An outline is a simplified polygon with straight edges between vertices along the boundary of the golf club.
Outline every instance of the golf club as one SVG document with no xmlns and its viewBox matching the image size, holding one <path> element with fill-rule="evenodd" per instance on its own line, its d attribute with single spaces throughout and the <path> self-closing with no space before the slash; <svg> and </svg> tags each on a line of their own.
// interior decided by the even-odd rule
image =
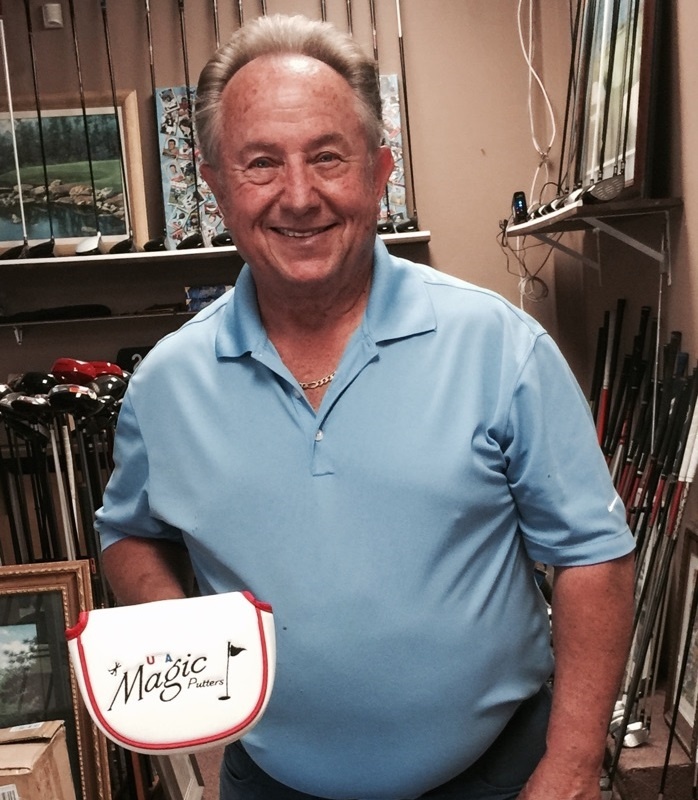
<svg viewBox="0 0 698 800">
<path fill-rule="evenodd" d="M 89 130 L 88 125 L 84 85 L 77 31 L 74 0 L 68 0 L 73 40 L 74 53 L 79 86 L 80 101 L 87 158 L 88 163 L 95 221 L 95 234 L 82 240 L 77 246 L 75 253 L 79 256 L 95 255 L 101 253 L 101 234 L 99 222 L 94 171 Z"/>
<path fill-rule="evenodd" d="M 186 97 L 187 101 L 187 112 L 190 122 L 189 128 L 188 141 L 191 151 L 191 164 L 194 192 L 194 210 L 189 214 L 194 216 L 196 225 L 198 229 L 195 233 L 188 235 L 177 244 L 176 249 L 191 249 L 203 247 L 204 243 L 200 225 L 199 208 L 201 199 L 198 182 L 198 170 L 195 137 L 193 122 L 193 103 L 190 80 L 184 0 L 178 0 L 180 32 L 184 72 Z"/>
<path fill-rule="evenodd" d="M 22 189 L 22 181 L 20 172 L 13 106 L 11 85 L 3 17 L 0 14 L 0 47 L 2 51 L 3 69 L 8 102 L 9 118 L 13 152 L 14 164 L 17 182 L 17 189 L 23 240 L 23 244 L 14 247 L 2 254 L 2 259 L 17 259 L 26 258 L 29 250 Z"/>
<path fill-rule="evenodd" d="M 346 0 L 347 25 L 348 33 L 353 37 L 353 23 L 352 4 L 352 0 Z"/>
<path fill-rule="evenodd" d="M 45 195 L 50 235 L 50 241 L 31 246 L 27 257 L 40 258 L 53 256 L 54 252 L 55 239 L 53 221 L 53 213 L 48 174 L 47 160 L 43 127 L 43 122 L 37 71 L 33 26 L 29 0 L 24 0 L 32 76 L 37 119 L 38 132 L 43 171 Z"/>
<path fill-rule="evenodd" d="M 397 223 L 396 228 L 397 232 L 403 232 L 419 230 L 416 205 L 416 197 L 414 177 L 412 148 L 411 143 L 412 139 L 410 125 L 406 71 L 406 67 L 401 16 L 401 0 L 396 0 L 396 9 L 398 32 L 399 51 L 402 83 L 402 90 L 404 105 L 405 136 L 406 140 L 409 166 L 410 185 L 413 213 L 407 220 Z"/>
<path fill-rule="evenodd" d="M 132 214 L 125 163 L 124 149 L 119 121 L 117 97 L 108 18 L 107 0 L 101 0 L 101 8 L 105 42 L 115 128 L 118 146 L 119 162 L 122 184 L 123 207 L 125 212 L 124 219 L 127 224 L 127 230 L 128 238 L 113 245 L 110 249 L 110 253 L 127 253 L 136 251 L 131 221 Z"/>
<path fill-rule="evenodd" d="M 155 71 L 152 23 L 150 5 L 150 0 L 144 0 L 145 8 L 146 31 L 148 44 L 150 77 L 152 98 L 153 103 L 152 108 L 154 113 L 156 93 L 157 89 Z M 149 240 L 142 246 L 145 251 L 161 251 L 167 249 L 164 236 L 160 236 Z M 156 135 L 153 140 L 157 143 L 158 139 L 158 128 L 157 119 L 155 119 Z"/>
</svg>

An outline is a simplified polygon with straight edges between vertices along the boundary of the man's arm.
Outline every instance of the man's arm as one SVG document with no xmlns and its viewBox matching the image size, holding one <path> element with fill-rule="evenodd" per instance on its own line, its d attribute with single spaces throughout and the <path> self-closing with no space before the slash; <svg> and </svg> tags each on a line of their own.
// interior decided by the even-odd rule
<svg viewBox="0 0 698 800">
<path fill-rule="evenodd" d="M 552 708 L 548 731 L 546 753 L 518 800 L 596 800 L 600 798 L 599 780 L 610 718 L 628 655 L 633 615 L 633 588 L 634 554 L 619 559 L 590 566 L 556 568 L 552 605 L 553 641 L 556 662 Z"/>
<path fill-rule="evenodd" d="M 194 584 L 190 561 L 186 549 L 181 545 L 171 542 L 135 537 L 129 537 L 113 543 L 102 553 L 102 563 L 105 576 L 118 602 L 127 605 L 165 599 L 182 598 L 192 594 Z"/>
</svg>

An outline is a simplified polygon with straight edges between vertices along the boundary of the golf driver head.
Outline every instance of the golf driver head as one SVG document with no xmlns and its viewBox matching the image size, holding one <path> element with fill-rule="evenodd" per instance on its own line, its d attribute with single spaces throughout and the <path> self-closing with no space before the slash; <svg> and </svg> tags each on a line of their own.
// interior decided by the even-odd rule
<svg viewBox="0 0 698 800">
<path fill-rule="evenodd" d="M 123 397 L 127 387 L 127 382 L 124 378 L 117 375 L 103 374 L 98 376 L 88 384 L 88 388 L 92 389 L 98 397 L 105 399 L 110 397 L 115 401 L 120 401 Z"/>
<path fill-rule="evenodd" d="M 418 222 L 416 216 L 414 216 L 404 220 L 402 220 L 396 223 L 395 230 L 397 233 L 401 233 L 417 231 L 419 230 Z"/>
<path fill-rule="evenodd" d="M 88 256 L 101 254 L 101 245 L 102 239 L 101 232 L 97 232 L 97 234 L 87 237 L 80 241 L 76 247 L 75 254 L 77 256 Z"/>
<path fill-rule="evenodd" d="M 97 372 L 91 363 L 70 358 L 59 358 L 54 363 L 51 369 L 51 373 L 56 379 L 59 384 L 80 384 L 85 385 L 97 377 Z"/>
<path fill-rule="evenodd" d="M 0 259 L 5 260 L 14 260 L 23 259 L 28 257 L 29 249 L 26 243 L 12 247 L 5 251 L 0 255 Z"/>
<path fill-rule="evenodd" d="M 143 246 L 144 251 L 151 252 L 164 251 L 168 249 L 165 240 L 162 236 L 158 238 L 152 239 L 146 242 Z"/>
<path fill-rule="evenodd" d="M 109 361 L 90 361 L 89 364 L 95 372 L 95 377 L 99 377 L 101 375 L 112 375 L 120 377 L 123 377 L 124 373 L 121 367 L 114 363 Z"/>
<path fill-rule="evenodd" d="M 11 403 L 12 410 L 26 420 L 37 423 L 43 423 L 51 416 L 52 410 L 47 395 L 30 395 L 18 393 Z"/>
<path fill-rule="evenodd" d="M 128 238 L 115 243 L 109 250 L 109 254 L 124 254 L 137 252 L 137 248 L 132 237 Z"/>
<path fill-rule="evenodd" d="M 50 389 L 58 383 L 57 380 L 53 374 L 36 371 L 28 371 L 18 378 L 14 385 L 15 391 L 28 395 L 46 395 Z"/>
<path fill-rule="evenodd" d="M 176 245 L 176 250 L 195 249 L 204 247 L 204 242 L 201 233 L 195 233 L 186 237 Z"/>
<path fill-rule="evenodd" d="M 103 403 L 93 390 L 84 385 L 76 384 L 59 384 L 51 389 L 48 394 L 48 400 L 53 410 L 58 413 L 67 413 L 77 417 L 93 416 L 103 408 Z"/>
<path fill-rule="evenodd" d="M 211 244 L 213 247 L 232 246 L 234 243 L 233 239 L 229 231 L 227 229 L 222 232 L 212 237 Z"/>
<path fill-rule="evenodd" d="M 27 258 L 45 258 L 54 257 L 54 247 L 55 243 L 53 239 L 33 245 L 29 248 Z"/>
</svg>

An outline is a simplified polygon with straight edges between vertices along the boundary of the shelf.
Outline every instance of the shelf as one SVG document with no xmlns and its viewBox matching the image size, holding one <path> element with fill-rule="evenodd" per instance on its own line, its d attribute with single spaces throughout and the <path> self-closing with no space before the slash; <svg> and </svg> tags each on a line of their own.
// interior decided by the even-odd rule
<svg viewBox="0 0 698 800">
<path fill-rule="evenodd" d="M 213 265 L 227 257 L 238 253 L 236 246 L 197 248 L 186 250 L 172 250 L 141 252 L 122 254 L 103 254 L 79 257 L 63 255 L 49 258 L 0 261 L 0 271 L 14 267 L 23 271 L 27 269 L 46 269 L 84 267 L 95 265 L 130 267 L 182 266 L 188 268 L 192 263 Z M 0 322 L 0 329 L 13 329 L 16 344 L 22 345 L 24 328 L 74 324 L 120 322 L 131 320 L 157 319 L 162 320 L 192 317 L 194 312 L 184 311 L 145 311 L 112 314 L 108 315 L 37 320 L 32 319 Z M 430 231 L 414 231 L 405 233 L 381 234 L 380 238 L 389 246 L 430 242 Z M 81 277 L 85 280 L 85 272 L 80 272 Z"/>
<path fill-rule="evenodd" d="M 602 203 L 584 203 L 580 200 L 525 222 L 507 226 L 506 233 L 507 237 L 532 236 L 596 269 L 600 268 L 600 257 L 594 260 L 563 244 L 551 235 L 568 232 L 590 230 L 607 234 L 649 257 L 658 263 L 662 273 L 668 273 L 670 283 L 671 266 L 669 220 L 670 211 L 682 207 L 682 200 L 674 198 L 661 199 L 640 199 Z M 635 217 L 645 217 L 653 215 L 663 215 L 663 224 L 659 248 L 651 246 L 617 227 L 617 222 Z"/>
<path fill-rule="evenodd" d="M 40 326 L 48 326 L 72 324 L 98 323 L 133 320 L 190 318 L 194 316 L 196 312 L 186 311 L 174 311 L 170 312 L 152 312 L 117 314 L 105 316 L 80 317 L 48 320 L 38 320 L 0 323 L 0 329 L 13 329 L 17 345 L 22 345 L 24 328 Z"/>
<path fill-rule="evenodd" d="M 209 247 L 178 250 L 143 251 L 121 254 L 108 253 L 89 256 L 61 255 L 47 258 L 0 260 L 0 270 L 11 267 L 53 266 L 80 263 L 109 264 L 137 263 L 142 264 L 173 264 L 192 260 L 203 261 L 216 260 L 226 255 L 237 254 L 237 248 L 233 246 Z M 386 245 L 402 245 L 429 242 L 431 237 L 430 231 L 414 231 L 403 233 L 381 234 L 380 237 Z"/>
</svg>

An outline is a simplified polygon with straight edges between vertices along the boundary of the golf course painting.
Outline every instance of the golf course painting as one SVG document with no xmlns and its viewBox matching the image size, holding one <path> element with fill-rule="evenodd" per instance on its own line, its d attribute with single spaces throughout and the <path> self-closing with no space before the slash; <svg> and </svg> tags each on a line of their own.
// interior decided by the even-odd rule
<svg viewBox="0 0 698 800">
<path fill-rule="evenodd" d="M 13 141 L 10 113 L 0 114 L 0 246 L 21 243 L 25 238 L 30 241 L 46 240 L 52 237 L 58 240 L 77 240 L 100 232 L 105 235 L 122 235 L 128 231 L 128 213 L 124 199 L 120 153 L 121 115 L 116 116 L 113 108 L 87 108 L 84 114 L 81 109 L 41 111 L 41 123 L 35 111 L 14 111 L 15 136 Z M 17 178 L 15 155 L 15 141 L 21 182 Z"/>
</svg>

